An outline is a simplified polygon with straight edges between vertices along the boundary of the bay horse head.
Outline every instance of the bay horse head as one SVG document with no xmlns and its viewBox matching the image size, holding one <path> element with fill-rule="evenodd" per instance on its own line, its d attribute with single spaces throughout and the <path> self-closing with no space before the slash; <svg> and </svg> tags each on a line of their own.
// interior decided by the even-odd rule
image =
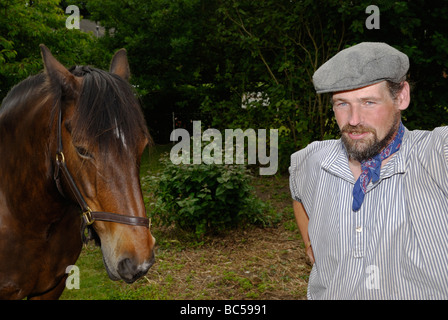
<svg viewBox="0 0 448 320">
<path fill-rule="evenodd" d="M 86 66 L 77 66 L 68 70 L 52 55 L 49 49 L 41 44 L 41 51 L 44 64 L 44 73 L 30 78 L 17 85 L 4 100 L 0 112 L 0 155 L 10 154 L 9 159 L 0 159 L 0 281 L 0 298 L 57 298 L 64 291 L 67 266 L 75 263 L 81 250 L 84 230 L 87 226 L 100 244 L 107 273 L 112 280 L 123 280 L 129 284 L 145 275 L 154 262 L 154 250 L 155 240 L 150 232 L 139 177 L 140 160 L 143 152 L 151 141 L 139 103 L 129 82 L 130 72 L 125 49 L 119 50 L 112 59 L 109 72 Z M 23 257 L 5 262 L 12 253 L 11 246 L 17 249 Z M 43 265 L 45 270 L 34 270 L 32 265 Z M 28 263 L 28 269 L 19 265 Z M 8 232 L 1 231 L 8 226 Z"/>
</svg>

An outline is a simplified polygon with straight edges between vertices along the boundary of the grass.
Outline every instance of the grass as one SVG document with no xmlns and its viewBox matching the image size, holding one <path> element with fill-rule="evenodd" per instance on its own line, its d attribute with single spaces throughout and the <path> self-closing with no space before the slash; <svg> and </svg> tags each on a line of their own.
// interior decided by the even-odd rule
<svg viewBox="0 0 448 320">
<path fill-rule="evenodd" d="M 156 262 L 146 276 L 130 285 L 120 281 L 114 282 L 109 279 L 103 265 L 100 248 L 90 244 L 83 250 L 76 264 L 80 271 L 80 289 L 65 290 L 61 299 L 112 300 L 175 300 L 250 299 L 254 300 L 269 299 L 306 299 L 306 292 L 308 277 L 311 268 L 307 259 L 293 215 L 289 191 L 288 177 L 284 176 L 255 177 L 253 184 L 259 197 L 273 207 L 282 218 L 275 227 L 263 228 L 248 226 L 226 231 L 219 235 L 207 236 L 199 240 L 194 236 L 171 227 L 153 227 L 152 232 L 157 240 L 156 251 Z M 169 151 L 172 145 L 156 147 L 151 153 L 145 153 L 141 165 L 142 177 L 146 176 L 148 171 L 154 172 L 161 168 L 158 160 L 161 153 Z M 149 192 L 143 187 L 146 201 L 150 201 Z"/>
</svg>

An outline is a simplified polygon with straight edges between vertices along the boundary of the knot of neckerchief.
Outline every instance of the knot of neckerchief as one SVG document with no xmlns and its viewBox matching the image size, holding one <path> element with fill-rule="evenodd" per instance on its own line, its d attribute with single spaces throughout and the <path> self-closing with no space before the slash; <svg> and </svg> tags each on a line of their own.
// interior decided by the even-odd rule
<svg viewBox="0 0 448 320">
<path fill-rule="evenodd" d="M 389 157 L 394 153 L 399 150 L 402 140 L 404 133 L 404 127 L 401 122 L 399 127 L 398 132 L 395 137 L 390 144 L 386 147 L 378 154 L 372 158 L 361 162 L 361 174 L 356 182 L 354 186 L 353 193 L 353 211 L 358 211 L 362 205 L 368 185 L 371 181 L 375 183 L 379 181 L 381 168 L 381 164 L 383 160 Z"/>
</svg>

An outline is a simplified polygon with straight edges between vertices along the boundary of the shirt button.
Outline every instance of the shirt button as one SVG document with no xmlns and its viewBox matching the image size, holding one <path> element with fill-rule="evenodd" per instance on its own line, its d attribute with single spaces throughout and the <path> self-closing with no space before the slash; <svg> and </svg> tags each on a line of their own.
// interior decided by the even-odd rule
<svg viewBox="0 0 448 320">
<path fill-rule="evenodd" d="M 362 231 L 362 226 L 358 226 L 357 228 L 356 226 L 356 232 L 361 233 Z"/>
</svg>

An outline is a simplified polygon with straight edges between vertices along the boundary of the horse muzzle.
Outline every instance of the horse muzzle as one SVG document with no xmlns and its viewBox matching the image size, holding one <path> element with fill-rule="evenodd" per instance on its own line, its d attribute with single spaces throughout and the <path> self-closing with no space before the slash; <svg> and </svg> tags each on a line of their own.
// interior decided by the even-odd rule
<svg viewBox="0 0 448 320">
<path fill-rule="evenodd" d="M 148 271 L 152 266 L 155 262 L 155 256 L 153 251 L 151 257 L 148 261 L 140 264 L 136 263 L 134 259 L 130 258 L 124 258 L 118 262 L 117 266 L 112 270 L 108 263 L 103 254 L 103 260 L 105 268 L 110 279 L 114 281 L 122 280 L 129 284 L 133 283 L 140 278 L 146 275 Z"/>
<path fill-rule="evenodd" d="M 144 276 L 148 271 L 155 261 L 154 252 L 149 261 L 139 265 L 135 264 L 132 259 L 126 258 L 122 260 L 118 263 L 117 271 L 120 276 L 122 280 L 129 284 L 134 282 L 138 279 Z"/>
</svg>

